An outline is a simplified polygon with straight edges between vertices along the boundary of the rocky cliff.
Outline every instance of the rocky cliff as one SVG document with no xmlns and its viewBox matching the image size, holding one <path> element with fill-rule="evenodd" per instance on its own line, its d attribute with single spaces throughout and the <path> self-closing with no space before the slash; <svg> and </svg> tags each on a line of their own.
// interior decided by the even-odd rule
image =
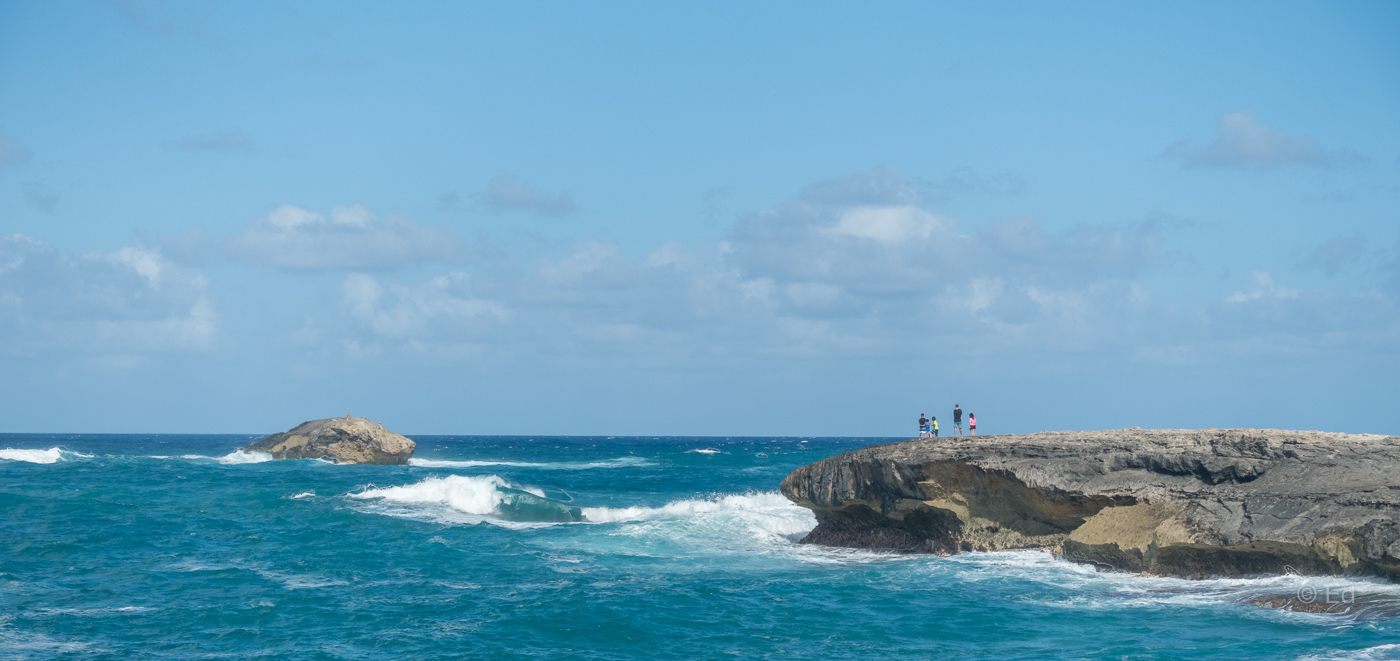
<svg viewBox="0 0 1400 661">
<path fill-rule="evenodd" d="M 937 553 L 1025 548 L 1046 548 L 1069 560 L 1094 563 L 1106 569 L 1179 576 L 1242 575 L 1277 573 L 1376 575 L 1400 581 L 1400 437 L 1254 429 L 1160 430 L 1130 429 L 905 441 L 848 452 L 795 470 L 781 484 L 783 494 L 815 513 L 819 525 L 802 541 L 824 545 Z"/>
<path fill-rule="evenodd" d="M 270 453 L 275 459 L 297 459 L 318 458 L 331 460 L 337 463 L 368 464 L 406 464 L 415 449 L 414 440 L 386 430 L 382 426 L 367 419 L 346 417 L 308 421 L 286 432 L 274 434 L 244 447 L 244 452 L 259 451 Z"/>
</svg>

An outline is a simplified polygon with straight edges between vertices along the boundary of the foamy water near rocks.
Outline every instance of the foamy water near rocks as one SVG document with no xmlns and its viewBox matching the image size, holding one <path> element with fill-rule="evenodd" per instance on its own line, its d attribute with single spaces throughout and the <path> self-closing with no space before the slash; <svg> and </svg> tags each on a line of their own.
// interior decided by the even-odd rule
<svg viewBox="0 0 1400 661">
<path fill-rule="evenodd" d="M 407 463 L 415 448 L 415 443 L 411 439 L 386 430 L 379 424 L 367 419 L 346 417 L 308 421 L 286 432 L 274 434 L 241 448 L 243 453 L 266 452 L 276 459 L 325 459 L 344 464 L 377 464 L 402 465 Z"/>
<path fill-rule="evenodd" d="M 1400 437 L 1255 429 L 1147 430 L 1135 429 L 913 440 L 852 451 L 796 469 L 781 484 L 783 495 L 814 512 L 819 523 L 803 542 L 834 546 L 940 553 L 1044 547 L 1069 560 L 1096 564 L 1105 569 L 1191 577 L 1296 573 L 1318 575 L 1373 575 L 1400 582 Z"/>
</svg>

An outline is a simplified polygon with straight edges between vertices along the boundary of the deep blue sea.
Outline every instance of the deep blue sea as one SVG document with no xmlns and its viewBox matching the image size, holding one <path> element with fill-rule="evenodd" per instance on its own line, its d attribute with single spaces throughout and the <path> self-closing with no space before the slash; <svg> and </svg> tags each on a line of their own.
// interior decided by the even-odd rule
<svg viewBox="0 0 1400 661">
<path fill-rule="evenodd" d="M 972 553 L 941 558 L 818 548 L 795 543 L 816 524 L 810 513 L 789 503 L 776 490 L 783 476 L 798 466 L 853 448 L 896 439 L 517 437 L 419 436 L 413 466 L 341 466 L 319 461 L 268 461 L 234 452 L 257 435 L 0 435 L 0 658 L 133 659 L 263 658 L 268 659 L 1373 659 L 1400 658 L 1400 625 L 1382 610 L 1331 616 L 1272 610 L 1244 603 L 1252 597 L 1308 590 L 1400 595 L 1395 586 L 1371 581 L 1290 577 L 1192 581 L 1102 573 L 1037 552 Z"/>
</svg>

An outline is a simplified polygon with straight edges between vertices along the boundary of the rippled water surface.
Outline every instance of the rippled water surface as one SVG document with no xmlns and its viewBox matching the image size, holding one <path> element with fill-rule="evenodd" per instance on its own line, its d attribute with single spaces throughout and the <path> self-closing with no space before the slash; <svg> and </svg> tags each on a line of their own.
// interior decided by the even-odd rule
<svg viewBox="0 0 1400 661">
<path fill-rule="evenodd" d="M 233 451 L 256 436 L 4 435 L 0 437 L 0 658 L 49 658 L 524 659 L 859 658 L 1400 659 L 1400 630 L 1387 607 L 1332 616 L 1271 610 L 1247 604 L 1254 597 L 1296 594 L 1301 586 L 1328 594 L 1400 599 L 1396 586 L 1365 581 L 1290 577 L 1195 581 L 1103 574 L 1035 552 L 968 554 L 944 558 L 830 550 L 796 544 L 816 521 L 776 493 L 777 484 L 793 468 L 839 452 L 889 439 L 422 437 L 410 467 L 338 466 L 318 461 L 275 462 Z"/>
</svg>

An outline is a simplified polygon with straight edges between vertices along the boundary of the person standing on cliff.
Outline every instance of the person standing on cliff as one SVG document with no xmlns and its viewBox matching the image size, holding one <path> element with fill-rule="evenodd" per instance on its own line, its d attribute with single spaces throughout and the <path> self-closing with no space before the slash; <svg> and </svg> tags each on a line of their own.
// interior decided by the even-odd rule
<svg viewBox="0 0 1400 661">
<path fill-rule="evenodd" d="M 928 437 L 928 420 L 923 412 L 921 414 L 919 420 L 919 439 L 924 439 Z"/>
<path fill-rule="evenodd" d="M 933 438 L 937 438 L 939 434 L 939 425 L 937 421 L 936 416 L 932 416 L 930 423 L 930 430 Z"/>
<path fill-rule="evenodd" d="M 976 436 L 976 429 L 977 423 L 976 419 L 975 414 L 969 414 L 969 430 L 971 436 Z"/>
<path fill-rule="evenodd" d="M 953 411 L 953 419 L 955 430 L 955 437 L 960 437 L 962 434 L 962 411 L 959 405 L 955 403 L 955 407 Z"/>
</svg>

